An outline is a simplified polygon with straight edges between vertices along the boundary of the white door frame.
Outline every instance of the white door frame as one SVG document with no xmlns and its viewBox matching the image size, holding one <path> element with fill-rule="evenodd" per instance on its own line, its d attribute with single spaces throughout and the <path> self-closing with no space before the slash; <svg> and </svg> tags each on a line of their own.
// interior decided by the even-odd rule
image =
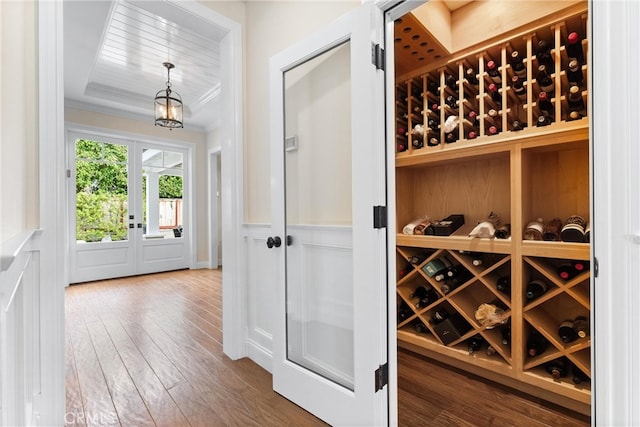
<svg viewBox="0 0 640 427">
<path fill-rule="evenodd" d="M 68 276 L 66 269 L 68 254 L 67 203 L 60 203 L 66 194 L 65 177 L 63 18 L 63 2 L 46 1 L 35 4 L 37 16 L 38 94 L 39 199 L 40 226 L 42 230 L 40 282 L 44 284 L 42 298 L 49 302 L 41 307 L 43 377 L 39 416 L 42 424 L 56 425 L 63 422 L 65 409 L 64 356 L 64 290 Z M 229 31 L 221 43 L 222 87 L 229 90 L 222 90 L 222 116 L 221 120 L 222 150 L 225 160 L 222 168 L 223 202 L 223 257 L 226 267 L 223 273 L 223 350 L 232 360 L 244 356 L 242 330 L 244 310 L 237 281 L 243 277 L 238 261 L 241 248 L 241 224 L 243 216 L 243 150 L 242 80 L 243 70 L 242 29 L 240 24 L 196 1 L 169 0 L 175 5 L 202 19 L 207 19 Z"/>
</svg>

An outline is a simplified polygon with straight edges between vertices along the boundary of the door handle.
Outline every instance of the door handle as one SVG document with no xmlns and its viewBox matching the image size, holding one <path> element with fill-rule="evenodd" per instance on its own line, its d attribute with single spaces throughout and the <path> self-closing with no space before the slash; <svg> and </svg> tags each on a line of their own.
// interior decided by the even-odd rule
<svg viewBox="0 0 640 427">
<path fill-rule="evenodd" d="M 268 248 L 270 249 L 274 247 L 278 248 L 279 247 L 281 246 L 282 242 L 280 237 L 278 236 L 274 236 L 276 237 L 268 237 L 266 243 Z"/>
</svg>

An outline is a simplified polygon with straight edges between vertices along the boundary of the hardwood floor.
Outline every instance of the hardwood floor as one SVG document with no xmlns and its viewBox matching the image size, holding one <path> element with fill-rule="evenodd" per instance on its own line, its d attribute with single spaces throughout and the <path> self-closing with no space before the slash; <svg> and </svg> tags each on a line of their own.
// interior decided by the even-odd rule
<svg viewBox="0 0 640 427">
<path fill-rule="evenodd" d="M 323 422 L 272 391 L 270 374 L 248 359 L 232 361 L 222 353 L 221 275 L 219 270 L 191 270 L 88 283 L 69 287 L 66 292 L 66 373 L 67 425 L 175 426 L 321 426 Z M 399 354 L 399 421 L 401 426 L 587 426 L 588 420 L 486 382 L 452 370 L 402 350 Z"/>
</svg>

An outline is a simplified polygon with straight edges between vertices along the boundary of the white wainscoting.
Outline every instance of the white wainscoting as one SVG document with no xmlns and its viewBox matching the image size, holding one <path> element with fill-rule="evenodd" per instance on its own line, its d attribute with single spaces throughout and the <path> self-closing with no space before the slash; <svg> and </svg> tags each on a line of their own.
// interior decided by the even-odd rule
<svg viewBox="0 0 640 427">
<path fill-rule="evenodd" d="M 40 330 L 40 293 L 39 272 L 40 254 L 37 248 L 39 231 L 22 233 L 6 242 L 2 242 L 0 264 L 0 389 L 1 414 L 0 418 L 2 425 L 37 425 L 35 418 L 36 410 L 34 403 L 41 391 Z"/>
<path fill-rule="evenodd" d="M 277 264 L 283 260 L 285 240 L 282 235 L 283 247 L 269 249 L 266 244 L 267 238 L 272 235 L 271 225 L 244 225 L 243 227 L 244 260 L 246 283 L 247 330 L 245 339 L 247 356 L 268 371 L 272 373 L 272 359 L 274 324 L 276 317 L 275 306 L 279 283 L 283 278 L 277 277 Z M 288 267 L 290 276 L 310 283 L 325 278 L 329 275 L 337 280 L 352 280 L 350 256 L 352 256 L 351 231 L 350 227 L 299 226 L 289 228 L 293 241 L 292 248 L 298 247 L 289 254 Z M 352 330 L 351 302 L 354 296 L 347 286 L 343 288 L 338 287 L 333 290 L 347 293 L 338 295 L 320 287 L 311 299 L 318 302 L 312 306 L 290 306 L 291 314 L 299 315 L 300 321 L 312 323 L 320 319 L 332 327 L 346 331 Z M 300 355 L 312 365 L 322 366 L 319 360 L 327 359 L 322 355 L 304 352 Z M 348 377 L 344 372 L 334 372 L 337 376 Z M 303 336 L 298 338 L 303 343 L 309 341 Z M 291 300 L 297 300 L 293 294 Z M 318 312 L 318 307 L 322 308 L 322 312 Z M 296 298 L 299 302 L 305 299 Z M 300 333 L 307 329 L 301 328 Z M 324 371 L 330 370 L 325 366 Z"/>
<path fill-rule="evenodd" d="M 272 372 L 273 330 L 275 317 L 274 308 L 277 282 L 276 277 L 279 250 L 269 249 L 266 245 L 267 238 L 271 235 L 271 225 L 244 225 L 244 252 L 246 256 L 244 263 L 246 271 L 247 287 L 246 291 L 247 311 L 247 333 L 246 340 L 248 357 L 266 370 Z"/>
</svg>

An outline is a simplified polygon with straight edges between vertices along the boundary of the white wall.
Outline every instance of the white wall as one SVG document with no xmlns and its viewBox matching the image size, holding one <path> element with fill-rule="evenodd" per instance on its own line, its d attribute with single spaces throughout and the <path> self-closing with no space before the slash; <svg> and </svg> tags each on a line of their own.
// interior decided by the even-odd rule
<svg viewBox="0 0 640 427">
<path fill-rule="evenodd" d="M 38 165 L 36 123 L 37 115 L 36 53 L 35 28 L 35 11 L 33 2 L 0 2 L 0 35 L 1 39 L 0 78 L 0 243 L 25 230 L 36 228 L 39 222 L 38 207 Z"/>
<path fill-rule="evenodd" d="M 360 5 L 360 1 L 295 2 L 249 1 L 246 7 L 246 87 L 245 143 L 244 147 L 245 159 L 245 223 L 267 223 L 271 221 L 269 129 L 268 88 L 268 74 L 270 57 Z"/>
<path fill-rule="evenodd" d="M 170 131 L 163 128 L 156 127 L 152 120 L 145 122 L 109 115 L 66 107 L 65 112 L 65 122 L 100 128 L 164 139 L 172 139 L 178 141 L 196 143 L 194 166 L 194 204 L 197 232 L 195 236 L 196 242 L 196 262 L 200 265 L 208 264 L 209 256 L 209 244 L 207 195 L 208 187 L 207 164 L 207 143 L 205 133 L 183 129 Z"/>
</svg>

